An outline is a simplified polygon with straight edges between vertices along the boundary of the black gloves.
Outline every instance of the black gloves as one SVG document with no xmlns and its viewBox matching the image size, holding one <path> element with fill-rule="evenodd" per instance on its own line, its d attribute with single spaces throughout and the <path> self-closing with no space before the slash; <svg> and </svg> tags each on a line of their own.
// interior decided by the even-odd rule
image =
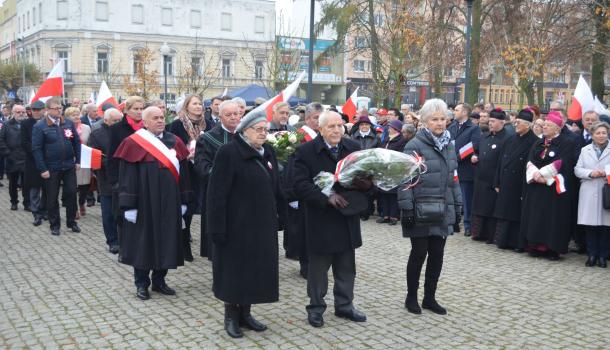
<svg viewBox="0 0 610 350">
<path fill-rule="evenodd" d="M 415 225 L 415 219 L 413 211 L 405 210 L 403 210 L 402 213 L 401 218 L 401 222 L 404 228 L 405 228 L 409 229 L 414 227 Z"/>
</svg>

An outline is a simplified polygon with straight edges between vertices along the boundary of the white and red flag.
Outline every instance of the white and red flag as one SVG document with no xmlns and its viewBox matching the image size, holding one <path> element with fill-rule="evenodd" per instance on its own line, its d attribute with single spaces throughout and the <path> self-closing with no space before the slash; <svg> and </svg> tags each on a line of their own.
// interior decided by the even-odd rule
<svg viewBox="0 0 610 350">
<path fill-rule="evenodd" d="M 559 194 L 566 192 L 565 181 L 565 180 L 562 174 L 558 174 L 553 178 L 555 179 L 555 183 L 556 193 Z"/>
<path fill-rule="evenodd" d="M 474 153 L 474 147 L 472 142 L 470 142 L 460 148 L 459 151 L 460 159 L 464 159 L 470 155 Z"/>
<path fill-rule="evenodd" d="M 90 96 L 87 103 L 90 104 L 94 103 L 96 102 L 94 94 L 94 92 L 91 92 Z"/>
<path fill-rule="evenodd" d="M 52 97 L 57 96 L 63 96 L 64 90 L 64 83 L 63 79 L 64 71 L 64 61 L 60 60 L 53 68 L 50 72 L 46 80 L 42 84 L 30 102 L 31 103 L 39 100 L 45 102 Z"/>
<path fill-rule="evenodd" d="M 293 82 L 277 95 L 271 99 L 267 100 L 266 102 L 261 105 L 257 107 L 252 111 L 250 113 L 257 111 L 264 110 L 266 111 L 267 118 L 268 122 L 272 120 L 273 111 L 272 109 L 274 105 L 280 102 L 286 102 L 294 95 L 298 88 L 300 83 L 304 77 L 307 72 L 303 71 L 294 82 Z"/>
<path fill-rule="evenodd" d="M 81 144 L 81 150 L 80 167 L 84 169 L 91 169 L 96 170 L 101 168 L 102 164 L 102 154 L 101 150 L 89 147 L 87 145 Z"/>
<path fill-rule="evenodd" d="M 352 123 L 354 122 L 354 118 L 357 112 L 357 100 L 358 96 L 357 93 L 359 88 L 356 88 L 356 89 L 353 94 L 349 97 L 345 103 L 342 108 L 342 112 L 348 116 L 349 118 L 349 122 Z"/>
<path fill-rule="evenodd" d="M 97 110 L 97 116 L 103 116 L 102 106 L 105 104 L 112 104 L 115 108 L 119 108 L 118 103 L 111 93 L 105 81 L 102 81 L 97 98 L 96 102 Z"/>
<path fill-rule="evenodd" d="M 575 121 L 581 120 L 584 113 L 590 110 L 594 110 L 594 99 L 591 90 L 589 86 L 581 74 L 572 98 L 572 102 L 570 107 L 568 111 L 568 119 Z"/>
</svg>

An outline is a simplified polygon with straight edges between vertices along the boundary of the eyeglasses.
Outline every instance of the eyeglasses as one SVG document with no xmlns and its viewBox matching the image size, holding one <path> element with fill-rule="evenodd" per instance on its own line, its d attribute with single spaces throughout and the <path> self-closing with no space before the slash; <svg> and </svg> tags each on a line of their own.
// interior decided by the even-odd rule
<svg viewBox="0 0 610 350">
<path fill-rule="evenodd" d="M 53 108 L 49 108 L 47 109 L 52 110 L 61 111 L 62 109 L 62 107 L 51 107 Z"/>
<path fill-rule="evenodd" d="M 26 111 L 14 111 L 16 112 L 12 112 L 15 114 L 26 114 Z"/>
<path fill-rule="evenodd" d="M 263 126 L 259 127 L 251 127 L 251 129 L 252 129 L 257 133 L 268 133 L 269 131 L 270 130 L 266 127 L 262 127 Z"/>
</svg>

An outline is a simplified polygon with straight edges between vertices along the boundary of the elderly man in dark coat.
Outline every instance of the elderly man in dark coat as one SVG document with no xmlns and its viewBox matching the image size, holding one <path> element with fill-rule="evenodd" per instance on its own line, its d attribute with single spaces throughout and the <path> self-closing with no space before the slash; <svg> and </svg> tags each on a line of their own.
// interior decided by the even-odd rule
<svg viewBox="0 0 610 350">
<path fill-rule="evenodd" d="M 310 303 L 307 307 L 309 323 L 315 327 L 322 327 L 324 322 L 322 315 L 326 308 L 325 297 L 328 285 L 328 270 L 332 266 L 335 283 L 333 292 L 334 296 L 335 315 L 359 322 L 365 322 L 367 317 L 353 306 L 353 291 L 356 272 L 355 261 L 355 249 L 362 245 L 359 214 L 345 215 L 340 211 L 349 204 L 341 194 L 345 190 L 335 184 L 335 193 L 328 198 L 314 182 L 313 178 L 322 171 L 334 173 L 338 161 L 351 153 L 360 149 L 356 142 L 343 137 L 343 121 L 337 112 L 326 111 L 319 117 L 319 126 L 320 134 L 312 141 L 302 145 L 296 150 L 294 190 L 304 208 L 306 237 L 309 255 L 309 262 L 307 288 Z"/>
<path fill-rule="evenodd" d="M 493 216 L 497 219 L 495 237 L 497 246 L 502 249 L 514 249 L 519 252 L 523 252 L 525 241 L 519 234 L 520 228 L 520 218 L 524 184 L 525 184 L 525 172 L 528 155 L 531 148 L 538 139 L 531 129 L 534 115 L 528 108 L 520 111 L 515 120 L 515 133 L 507 139 L 499 160 L 494 185 L 497 195 Z"/>
<path fill-rule="evenodd" d="M 209 175 L 213 167 L 217 151 L 221 146 L 230 142 L 235 138 L 235 130 L 241 119 L 238 104 L 232 100 L 227 100 L 220 103 L 219 110 L 220 116 L 219 122 L 210 130 L 197 138 L 194 159 L 194 169 L 198 176 L 201 182 L 201 190 L 203 194 L 207 193 L 207 187 L 209 179 Z M 212 242 L 206 231 L 206 225 L 202 224 L 201 229 L 200 256 L 207 257 L 211 261 L 213 250 Z M 206 209 L 205 205 L 207 201 L 203 197 L 201 205 L 202 218 L 206 217 L 205 214 Z M 219 101 L 216 98 L 212 101 Z"/>
<path fill-rule="evenodd" d="M 495 109 L 491 111 L 489 121 L 489 132 L 483 135 L 479 145 L 477 172 L 475 176 L 472 212 L 472 222 L 471 231 L 473 240 L 484 241 L 490 244 L 494 242 L 495 228 L 495 220 L 493 213 L 497 194 L 494 187 L 494 181 L 498 162 L 506 141 L 509 135 L 504 128 L 506 113 L 500 109 Z"/>
<path fill-rule="evenodd" d="M 233 141 L 219 148 L 210 177 L 207 195 L 207 232 L 212 238 L 214 244 L 213 265 L 213 290 L 216 297 L 225 302 L 225 328 L 229 336 L 236 338 L 244 336 L 239 325 L 257 331 L 264 331 L 267 327 L 252 317 L 250 312 L 251 304 L 276 302 L 279 298 L 278 245 L 277 233 L 281 225 L 280 217 L 283 206 L 279 184 L 278 164 L 272 147 L 265 143 L 268 129 L 265 111 L 249 113 L 241 122 L 236 130 L 238 134 Z"/>
<path fill-rule="evenodd" d="M 44 116 L 45 104 L 41 101 L 36 101 L 31 105 L 32 111 L 32 116 L 28 118 L 21 123 L 21 145 L 26 154 L 24 174 L 24 185 L 23 190 L 29 189 L 30 205 L 30 209 L 34 218 L 33 226 L 38 226 L 42 224 L 43 217 L 46 217 L 46 191 L 43 180 L 37 169 L 32 150 L 32 133 L 34 125 Z"/>
<path fill-rule="evenodd" d="M 167 295 L 174 295 L 175 291 L 166 284 L 165 278 L 168 269 L 174 269 L 184 264 L 182 227 L 183 223 L 182 218 L 187 206 L 193 199 L 193 194 L 189 187 L 189 171 L 184 171 L 189 153 L 183 142 L 173 134 L 165 132 L 164 113 L 157 107 L 149 107 L 142 112 L 144 126 L 122 141 L 114 155 L 119 162 L 119 182 L 118 205 L 123 214 L 122 230 L 119 237 L 120 243 L 119 262 L 133 266 L 137 297 L 143 300 L 150 299 L 148 288 L 151 282 L 149 275 L 152 269 L 152 290 Z"/>
<path fill-rule="evenodd" d="M 21 144 L 21 123 L 26 117 L 26 111 L 24 107 L 20 105 L 14 105 L 12 109 L 12 115 L 10 120 L 6 121 L 0 131 L 0 156 L 5 157 L 5 170 L 9 180 L 9 191 L 11 206 L 11 210 L 17 210 L 19 201 L 18 198 L 18 187 L 21 183 L 24 209 L 28 209 L 30 200 L 29 197 L 29 190 L 23 187 L 23 183 L 25 164 L 25 152 Z"/>
</svg>

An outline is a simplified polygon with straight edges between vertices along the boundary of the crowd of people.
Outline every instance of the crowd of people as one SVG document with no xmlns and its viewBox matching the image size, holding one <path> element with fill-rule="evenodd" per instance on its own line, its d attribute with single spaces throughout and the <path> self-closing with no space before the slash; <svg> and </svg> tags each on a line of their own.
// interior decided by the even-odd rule
<svg viewBox="0 0 610 350">
<path fill-rule="evenodd" d="M 212 261 L 214 295 L 225 304 L 225 331 L 233 338 L 243 337 L 242 327 L 261 332 L 268 328 L 252 316 L 251 305 L 279 300 L 278 231 L 283 231 L 286 257 L 300 261 L 300 275 L 307 280 L 307 321 L 314 327 L 323 327 L 330 268 L 334 279 L 334 314 L 356 322 L 366 322 L 366 315 L 353 305 L 356 270 L 355 250 L 362 245 L 361 222 L 376 216 L 376 224 L 398 225 L 410 242 L 405 309 L 419 315 L 424 308 L 441 315 L 448 311 L 435 300 L 447 236 L 461 232 L 475 240 L 555 260 L 567 252 L 572 239 L 578 252 L 589 254 L 585 265 L 605 267 L 610 248 L 610 216 L 605 191 L 610 179 L 609 117 L 587 111 L 580 121 L 568 121 L 562 102 L 553 102 L 549 111 L 542 111 L 535 105 L 510 114 L 490 104 L 449 106 L 440 99 L 429 99 L 415 114 L 407 104 L 399 108 L 360 109 L 352 120 L 332 106 L 328 109 L 315 102 L 295 109 L 283 102 L 273 105 L 270 121 L 264 108 L 250 110 L 243 98 L 213 97 L 207 109 L 201 96 L 189 95 L 169 111 L 162 100 L 146 101 L 137 95 L 125 99 L 123 111 L 112 105 L 97 106 L 75 99 L 67 107 L 56 97 L 26 105 L 3 105 L 0 134 L 1 163 L 8 178 L 11 210 L 18 210 L 20 193 L 23 209 L 32 213 L 34 227 L 48 221 L 51 235 L 61 235 L 60 207 L 65 207 L 65 224 L 73 233 L 82 232 L 78 222 L 97 201 L 101 206 L 103 228 L 109 252 L 118 255 L 118 261 L 133 267 L 137 298 L 150 299 L 149 289 L 165 295 L 177 294 L 166 282 L 167 271 L 193 261 L 191 225 L 194 215 L 201 215 L 200 255 Z M 427 168 L 415 184 L 384 191 L 376 188 L 371 178 L 360 178 L 348 188 L 335 183 L 331 195 L 325 195 L 313 180 L 322 171 L 334 173 L 338 162 L 355 151 L 377 147 L 420 156 Z M 280 161 L 268 139 L 268 134 L 298 133 L 303 141 L 292 155 Z M 102 152 L 102 166 L 94 169 L 81 167 L 81 143 Z M 427 259 L 423 299 L 420 307 L 418 293 L 421 270 Z"/>
</svg>

